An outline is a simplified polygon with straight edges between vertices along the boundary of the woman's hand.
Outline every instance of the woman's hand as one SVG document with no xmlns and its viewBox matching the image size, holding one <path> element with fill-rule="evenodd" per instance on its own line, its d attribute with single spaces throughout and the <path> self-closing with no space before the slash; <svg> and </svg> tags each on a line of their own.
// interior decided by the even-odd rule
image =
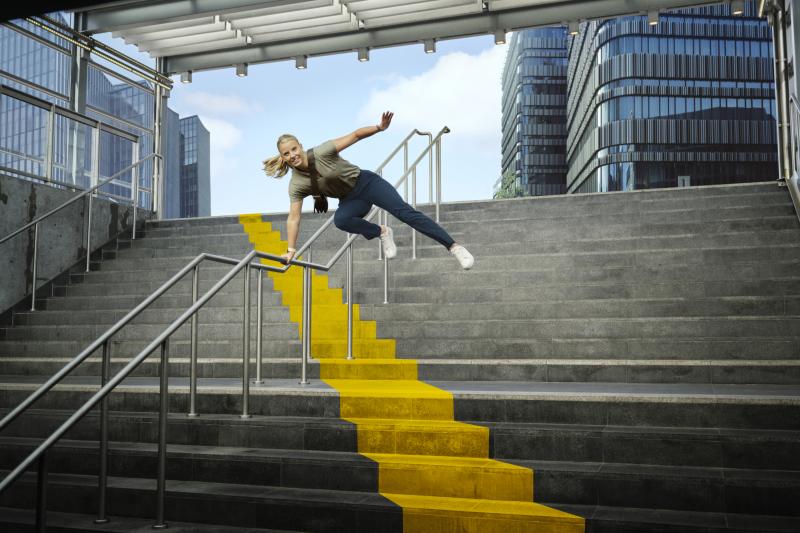
<svg viewBox="0 0 800 533">
<path fill-rule="evenodd" d="M 393 116 L 393 112 L 387 111 L 382 114 L 380 123 L 378 126 L 381 131 L 385 131 L 390 126 Z"/>
<path fill-rule="evenodd" d="M 281 256 L 285 263 L 285 264 L 289 264 L 289 263 L 294 257 L 296 253 L 295 251 L 287 251 L 286 253 Z"/>
</svg>

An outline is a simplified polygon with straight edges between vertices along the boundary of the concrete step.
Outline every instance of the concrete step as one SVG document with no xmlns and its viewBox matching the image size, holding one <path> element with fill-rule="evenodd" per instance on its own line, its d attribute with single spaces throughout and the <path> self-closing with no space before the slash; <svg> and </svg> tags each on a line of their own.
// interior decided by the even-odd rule
<svg viewBox="0 0 800 533">
<path fill-rule="evenodd" d="M 172 482 L 167 484 L 166 497 L 167 521 L 211 523 L 224 529 L 228 527 L 259 527 L 266 524 L 275 529 L 321 532 L 341 527 L 345 531 L 364 533 L 376 531 L 402 532 L 402 509 L 377 493 L 270 487 L 203 482 Z M 156 507 L 154 479 L 144 479 L 112 477 L 108 481 L 108 514 L 145 519 L 154 517 Z M 93 500 L 96 495 L 96 477 L 53 473 L 49 478 L 49 491 L 48 508 L 58 512 L 74 512 L 89 514 L 96 511 Z M 28 508 L 35 494 L 35 474 L 26 474 L 15 486 L 0 497 L 0 506 L 16 508 Z"/>
<path fill-rule="evenodd" d="M 800 430 L 800 424 L 794 414 L 800 402 L 797 385 L 647 384 L 484 382 L 430 381 L 431 385 L 454 394 L 455 420 L 469 422 L 548 423 L 661 427 Z M 264 385 L 251 387 L 250 412 L 255 415 L 309 417 L 339 417 L 339 394 L 318 380 L 306 386 L 297 385 L 297 380 L 267 380 Z M 197 412 L 233 415 L 241 413 L 241 379 L 214 379 L 201 381 L 198 385 Z M 116 411 L 157 411 L 159 402 L 157 380 L 152 378 L 128 378 L 109 397 L 109 409 Z M 37 408 L 76 409 L 98 388 L 98 378 L 65 378 L 64 383 L 39 400 Z M 16 376 L 4 376 L 1 380 L 5 394 L 0 399 L 4 408 L 16 405 L 33 390 L 41 380 Z M 171 378 L 169 412 L 188 412 L 188 379 Z"/>
<path fill-rule="evenodd" d="M 495 359 L 487 358 L 465 359 L 419 359 L 416 366 L 420 380 L 568 382 L 603 383 L 694 383 L 719 384 L 800 384 L 800 362 L 795 359 L 760 360 L 710 360 L 698 359 L 676 360 L 599 359 Z M 65 357 L 22 357 L 2 356 L 0 360 L 0 375 L 37 376 L 52 376 L 72 359 Z M 262 354 L 262 377 L 269 379 L 299 379 L 301 372 L 301 357 L 277 357 L 273 354 Z M 237 378 L 242 376 L 242 363 L 239 357 L 224 358 L 200 358 L 197 365 L 197 373 L 200 378 Z M 101 358 L 91 357 L 70 373 L 74 376 L 101 376 Z M 186 377 L 190 375 L 190 358 L 171 357 L 169 376 Z M 132 375 L 138 377 L 155 377 L 159 375 L 158 359 L 144 361 Z M 320 378 L 320 365 L 313 359 L 308 364 L 307 373 L 310 378 Z M 112 358 L 110 370 L 112 374 L 121 370 L 130 358 Z M 250 375 L 254 380 L 257 373 L 254 355 L 251 359 Z"/>
</svg>

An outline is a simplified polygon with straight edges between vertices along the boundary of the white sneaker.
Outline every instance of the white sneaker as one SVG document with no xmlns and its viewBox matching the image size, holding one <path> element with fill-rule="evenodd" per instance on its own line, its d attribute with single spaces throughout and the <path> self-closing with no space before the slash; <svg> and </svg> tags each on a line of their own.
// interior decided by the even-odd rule
<svg viewBox="0 0 800 533">
<path fill-rule="evenodd" d="M 391 259 L 397 256 L 397 249 L 395 243 L 393 239 L 393 231 L 390 227 L 386 226 L 386 233 L 380 235 L 380 239 L 382 244 L 383 251 L 387 259 Z"/>
<path fill-rule="evenodd" d="M 454 244 L 449 251 L 458 261 L 464 270 L 469 270 L 474 264 L 474 258 L 470 252 L 464 247 L 458 244 Z"/>
</svg>

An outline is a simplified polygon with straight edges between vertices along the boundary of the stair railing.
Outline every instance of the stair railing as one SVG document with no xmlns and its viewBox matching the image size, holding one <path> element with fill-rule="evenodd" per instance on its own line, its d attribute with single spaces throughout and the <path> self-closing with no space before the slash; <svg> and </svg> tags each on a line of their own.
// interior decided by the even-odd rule
<svg viewBox="0 0 800 533">
<path fill-rule="evenodd" d="M 86 272 L 90 271 L 91 241 L 92 204 L 95 190 L 111 182 L 121 175 L 137 168 L 144 162 L 152 158 L 161 156 L 154 153 L 142 158 L 114 174 L 108 178 L 67 201 L 43 215 L 37 218 L 14 231 L 0 240 L 0 245 L 21 233 L 33 227 L 34 233 L 31 292 L 31 311 L 36 311 L 36 286 L 37 276 L 39 224 L 51 216 L 72 204 L 88 196 L 87 220 L 86 229 Z M 136 238 L 138 183 L 138 175 L 135 171 L 132 178 L 134 183 L 131 189 L 131 200 L 133 208 L 133 214 L 132 239 Z"/>
<path fill-rule="evenodd" d="M 790 109 L 791 113 L 790 118 L 791 129 L 790 150 L 792 159 L 792 176 L 786 180 L 786 184 L 789 190 L 791 199 L 795 208 L 796 214 L 800 219 L 800 176 L 798 172 L 800 168 L 800 143 L 797 142 L 800 135 L 800 107 L 794 95 L 789 94 L 789 100 L 791 103 Z"/>
<path fill-rule="evenodd" d="M 191 319 L 190 405 L 188 417 L 196 417 L 197 366 L 197 312 L 241 271 L 244 270 L 243 309 L 243 327 L 242 418 L 249 418 L 250 307 L 250 269 L 260 270 L 258 278 L 257 382 L 260 381 L 262 361 L 261 347 L 262 283 L 264 271 L 285 272 L 293 265 L 303 267 L 303 310 L 301 378 L 300 384 L 307 385 L 307 368 L 311 342 L 311 270 L 328 271 L 347 251 L 347 302 L 348 308 L 347 359 L 353 359 L 353 313 L 352 309 L 353 263 L 352 244 L 359 235 L 349 235 L 346 241 L 325 265 L 295 259 L 281 268 L 252 262 L 256 259 L 266 259 L 284 263 L 281 256 L 253 250 L 240 260 L 206 253 L 200 254 L 85 349 L 3 418 L 0 422 L 0 432 L 14 421 L 37 400 L 59 383 L 74 369 L 98 349 L 102 348 L 101 388 L 79 408 L 41 444 L 0 481 L 0 495 L 12 485 L 34 462 L 38 463 L 37 484 L 36 531 L 45 531 L 46 521 L 47 456 L 51 447 L 92 409 L 100 402 L 100 473 L 98 477 L 98 517 L 96 523 L 107 523 L 106 505 L 108 466 L 108 395 L 157 349 L 160 349 L 159 382 L 159 426 L 156 524 L 152 527 L 159 529 L 165 528 L 166 452 L 166 440 L 169 399 L 169 339 L 182 325 Z M 110 339 L 186 275 L 189 271 L 193 271 L 192 288 L 192 305 L 110 379 Z M 236 265 L 198 300 L 199 264 L 205 260 Z M 419 163 L 450 130 L 445 126 L 396 183 L 395 188 L 404 183 Z M 298 257 L 307 250 L 331 222 L 330 218 L 297 252 Z M 364 219 L 371 220 L 379 210 L 374 206 Z"/>
</svg>

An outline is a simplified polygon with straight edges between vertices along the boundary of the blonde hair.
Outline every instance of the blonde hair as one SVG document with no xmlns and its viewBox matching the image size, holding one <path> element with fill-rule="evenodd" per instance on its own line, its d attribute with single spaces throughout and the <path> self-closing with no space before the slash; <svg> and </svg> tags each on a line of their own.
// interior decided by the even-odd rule
<svg viewBox="0 0 800 533">
<path fill-rule="evenodd" d="M 269 176 L 276 178 L 280 178 L 287 174 L 291 167 L 285 162 L 279 153 L 278 155 L 269 158 L 263 161 L 263 171 Z M 288 134 L 283 134 L 278 139 L 276 145 L 279 151 L 282 143 L 289 141 L 294 141 L 300 144 L 298 139 L 294 135 Z"/>
</svg>

